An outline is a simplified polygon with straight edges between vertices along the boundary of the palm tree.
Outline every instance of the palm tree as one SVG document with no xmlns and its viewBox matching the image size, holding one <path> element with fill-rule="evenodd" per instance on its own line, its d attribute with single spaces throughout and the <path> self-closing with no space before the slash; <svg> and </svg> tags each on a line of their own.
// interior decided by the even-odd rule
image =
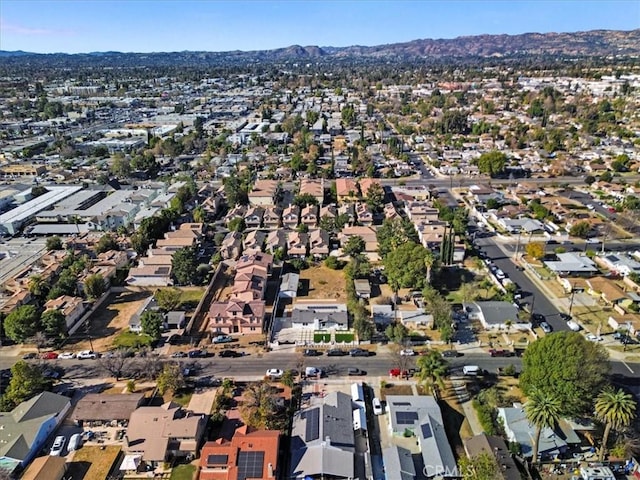
<svg viewBox="0 0 640 480">
<path fill-rule="evenodd" d="M 533 450 L 532 462 L 536 463 L 538 454 L 540 437 L 543 428 L 554 428 L 560 419 L 561 404 L 558 399 L 548 394 L 544 393 L 539 390 L 533 390 L 529 396 L 524 408 L 526 416 L 530 423 L 535 426 L 535 436 Z"/>
<path fill-rule="evenodd" d="M 601 448 L 599 454 L 599 461 L 603 460 L 608 439 L 611 429 L 619 430 L 629 425 L 635 417 L 636 407 L 636 403 L 631 394 L 627 393 L 620 389 L 614 389 L 611 387 L 607 387 L 597 396 L 595 404 L 595 417 L 606 425 L 603 436 Z"/>
<path fill-rule="evenodd" d="M 448 370 L 448 365 L 439 352 L 435 350 L 431 350 L 425 355 L 420 356 L 416 362 L 416 365 L 419 370 L 418 375 L 422 383 L 432 390 L 434 394 L 437 394 L 436 387 L 443 387 L 443 379 L 446 375 Z"/>
<path fill-rule="evenodd" d="M 425 253 L 424 264 L 425 262 L 426 272 L 426 280 L 427 284 L 430 284 L 431 282 L 432 269 L 435 261 L 435 258 L 433 254 L 429 249 Z"/>
</svg>

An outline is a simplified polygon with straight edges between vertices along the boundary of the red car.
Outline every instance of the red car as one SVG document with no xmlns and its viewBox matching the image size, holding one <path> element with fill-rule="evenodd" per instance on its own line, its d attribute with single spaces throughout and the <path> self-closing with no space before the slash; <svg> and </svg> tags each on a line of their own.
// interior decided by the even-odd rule
<svg viewBox="0 0 640 480">
<path fill-rule="evenodd" d="M 506 350 L 502 350 L 491 349 L 489 352 L 491 357 L 510 357 L 514 355 L 514 353 L 510 351 Z"/>
<path fill-rule="evenodd" d="M 402 371 L 398 368 L 394 368 L 389 370 L 389 375 L 392 377 L 399 377 L 408 378 L 409 376 L 409 372 L 405 370 Z"/>
<path fill-rule="evenodd" d="M 58 357 L 58 353 L 54 352 L 46 352 L 41 354 L 41 358 L 46 360 L 57 359 Z"/>
</svg>

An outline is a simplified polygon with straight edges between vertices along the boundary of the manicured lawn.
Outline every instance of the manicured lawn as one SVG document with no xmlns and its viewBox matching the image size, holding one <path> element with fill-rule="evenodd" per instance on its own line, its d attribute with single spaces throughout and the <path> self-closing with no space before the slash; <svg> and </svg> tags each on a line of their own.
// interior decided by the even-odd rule
<svg viewBox="0 0 640 480">
<path fill-rule="evenodd" d="M 147 335 L 134 333 L 127 330 L 128 331 L 124 331 L 117 335 L 112 344 L 117 348 L 128 348 L 135 349 L 151 345 L 152 339 Z"/>
<path fill-rule="evenodd" d="M 190 287 L 186 288 L 180 288 L 181 293 L 180 300 L 181 306 L 182 308 L 187 307 L 195 308 L 201 299 L 204 294 L 206 287 Z"/>
<path fill-rule="evenodd" d="M 325 342 L 327 343 L 331 341 L 331 334 L 327 333 L 314 333 L 314 342 L 316 343 Z"/>
<path fill-rule="evenodd" d="M 181 390 L 179 393 L 175 394 L 171 400 L 185 407 L 189 404 L 190 401 L 193 394 L 193 390 L 189 389 L 187 390 Z"/>
<path fill-rule="evenodd" d="M 194 476 L 196 469 L 195 465 L 188 464 L 186 465 L 180 465 L 173 468 L 171 473 L 170 480 L 192 480 Z"/>
<path fill-rule="evenodd" d="M 335 339 L 336 343 L 348 342 L 352 342 L 354 339 L 354 335 L 351 333 L 336 333 L 335 335 Z"/>
</svg>

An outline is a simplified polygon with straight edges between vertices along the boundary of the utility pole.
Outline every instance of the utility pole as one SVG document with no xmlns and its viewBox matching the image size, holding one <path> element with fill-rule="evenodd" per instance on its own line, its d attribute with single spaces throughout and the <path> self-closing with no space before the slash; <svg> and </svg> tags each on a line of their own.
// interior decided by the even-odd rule
<svg viewBox="0 0 640 480">
<path fill-rule="evenodd" d="M 571 295 L 569 309 L 569 314 L 571 314 L 574 301 L 575 291 L 575 284 L 574 282 L 571 286 Z"/>
<path fill-rule="evenodd" d="M 521 236 L 522 230 L 520 229 L 518 233 L 517 242 L 515 253 L 515 260 L 517 263 L 518 258 L 520 243 Z"/>
</svg>

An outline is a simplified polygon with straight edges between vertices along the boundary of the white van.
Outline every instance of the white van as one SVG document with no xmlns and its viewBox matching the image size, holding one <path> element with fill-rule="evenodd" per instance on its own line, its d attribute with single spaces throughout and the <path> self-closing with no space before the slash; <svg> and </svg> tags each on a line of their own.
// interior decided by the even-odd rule
<svg viewBox="0 0 640 480">
<path fill-rule="evenodd" d="M 77 433 L 71 436 L 67 447 L 69 452 L 77 450 L 81 445 L 81 434 Z"/>
<path fill-rule="evenodd" d="M 305 375 L 308 377 L 322 376 L 323 373 L 322 370 L 316 367 L 306 367 L 305 370 Z"/>
<path fill-rule="evenodd" d="M 463 367 L 463 374 L 469 376 L 476 376 L 480 375 L 481 370 L 479 366 L 473 365 L 466 365 L 464 366 Z"/>
</svg>

